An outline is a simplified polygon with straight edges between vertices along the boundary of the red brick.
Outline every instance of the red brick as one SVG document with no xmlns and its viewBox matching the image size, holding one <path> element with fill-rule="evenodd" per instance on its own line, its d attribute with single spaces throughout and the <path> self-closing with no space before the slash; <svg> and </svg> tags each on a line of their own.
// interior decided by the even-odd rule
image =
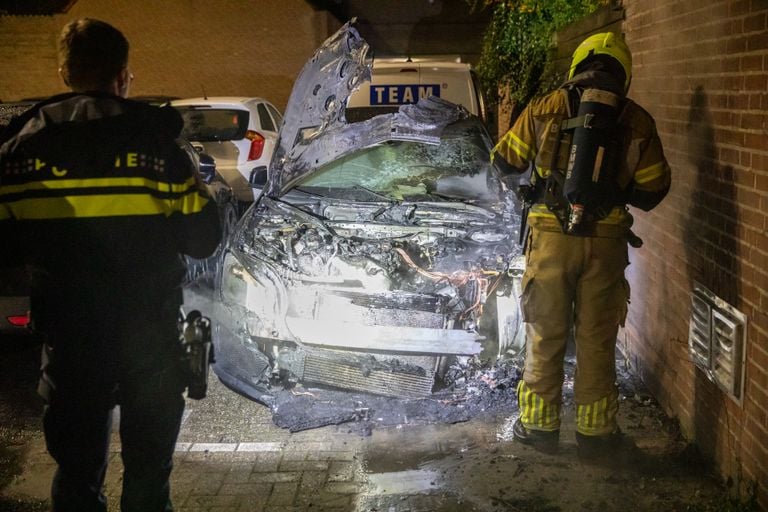
<svg viewBox="0 0 768 512">
<path fill-rule="evenodd" d="M 732 144 L 742 146 L 744 145 L 745 135 L 742 133 L 734 130 L 717 128 L 714 131 L 715 140 L 718 140 L 719 143 L 726 144 Z"/>
<path fill-rule="evenodd" d="M 747 17 L 743 21 L 743 25 L 745 33 L 746 32 L 763 31 L 768 29 L 768 17 L 765 12 L 761 12 Z"/>
<path fill-rule="evenodd" d="M 731 109 L 744 110 L 748 109 L 749 107 L 750 94 L 744 93 L 742 92 L 743 86 L 743 76 L 742 79 L 742 84 L 740 84 L 740 88 L 737 93 L 728 95 L 727 100 L 727 108 Z"/>
<path fill-rule="evenodd" d="M 768 108 L 768 102 L 765 101 L 768 97 L 768 93 L 757 93 L 750 95 L 749 104 L 749 109 L 752 110 L 757 111 L 762 109 L 765 110 L 764 106 Z"/>
<path fill-rule="evenodd" d="M 766 130 L 766 113 L 744 113 L 740 115 L 741 120 L 740 123 L 740 127 L 747 130 Z"/>
<path fill-rule="evenodd" d="M 752 167 L 757 171 L 764 173 L 768 173 L 768 152 L 766 152 L 765 148 L 761 148 L 761 152 L 754 152 L 752 155 Z M 758 187 L 763 191 L 768 191 L 768 188 L 762 187 Z M 759 147 L 754 149 L 760 149 Z"/>
<path fill-rule="evenodd" d="M 728 16 L 733 17 L 750 13 L 751 0 L 740 0 L 736 1 L 728 2 Z"/>
<path fill-rule="evenodd" d="M 728 39 L 726 46 L 726 53 L 742 53 L 747 51 L 748 46 L 748 42 L 751 38 L 747 36 L 736 36 Z"/>
<path fill-rule="evenodd" d="M 766 134 L 747 133 L 743 135 L 744 145 L 749 148 L 757 150 L 764 150 L 766 143 Z"/>
<path fill-rule="evenodd" d="M 752 169 L 733 169 L 734 177 L 733 181 L 738 185 L 749 188 L 754 188 L 756 181 L 756 176 Z M 735 159 L 736 161 L 739 159 Z"/>
<path fill-rule="evenodd" d="M 765 91 L 768 86 L 768 77 L 764 74 L 755 74 L 753 75 L 748 75 L 744 77 L 744 89 L 748 91 Z M 765 39 L 768 41 L 768 34 Z"/>
<path fill-rule="evenodd" d="M 747 38 L 747 46 L 746 50 L 752 52 L 764 50 L 768 49 L 768 31 L 764 31 L 756 34 L 749 35 Z"/>
</svg>

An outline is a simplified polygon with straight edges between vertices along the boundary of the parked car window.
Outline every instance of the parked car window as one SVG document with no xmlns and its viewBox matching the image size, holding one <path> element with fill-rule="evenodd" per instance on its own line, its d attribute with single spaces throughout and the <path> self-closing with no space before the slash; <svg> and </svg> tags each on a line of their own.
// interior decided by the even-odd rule
<svg viewBox="0 0 768 512">
<path fill-rule="evenodd" d="M 266 105 L 273 118 L 276 126 L 279 128 L 282 124 L 283 119 L 281 114 L 274 108 L 270 105 Z"/>
<path fill-rule="evenodd" d="M 182 135 L 185 139 L 201 142 L 224 141 L 240 139 L 244 137 L 248 126 L 249 112 L 244 110 L 228 109 L 204 109 L 179 106 L 177 109 L 183 118 L 184 124 Z"/>
<path fill-rule="evenodd" d="M 439 145 L 413 142 L 392 141 L 362 150 L 327 165 L 298 184 L 302 191 L 312 187 L 330 189 L 322 194 L 335 193 L 343 196 L 345 190 L 355 190 L 361 187 L 396 200 L 453 198 L 463 201 L 490 202 L 499 200 L 500 186 L 491 169 L 488 147 L 478 124 L 464 121 L 448 128 Z"/>
<path fill-rule="evenodd" d="M 259 104 L 257 107 L 261 128 L 268 131 L 276 131 L 274 124 L 264 104 Z"/>
</svg>

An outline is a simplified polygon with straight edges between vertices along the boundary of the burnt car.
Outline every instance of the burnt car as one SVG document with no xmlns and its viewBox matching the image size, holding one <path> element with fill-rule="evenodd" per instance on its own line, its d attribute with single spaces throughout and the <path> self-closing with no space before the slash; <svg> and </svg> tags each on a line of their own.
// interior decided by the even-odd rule
<svg viewBox="0 0 768 512">
<path fill-rule="evenodd" d="M 270 406 L 281 391 L 300 385 L 404 398 L 421 398 L 454 385 L 461 367 L 521 352 L 523 338 L 518 300 L 523 266 L 519 236 L 519 206 L 490 162 L 492 142 L 481 120 L 460 106 L 432 96 L 394 112 L 350 124 L 344 117 L 348 94 L 370 76 L 369 46 L 348 23 L 317 50 L 297 79 L 287 107 L 277 147 L 269 166 L 266 190 L 242 217 L 222 254 L 214 291 L 214 340 L 216 347 L 215 373 L 228 387 Z"/>
</svg>

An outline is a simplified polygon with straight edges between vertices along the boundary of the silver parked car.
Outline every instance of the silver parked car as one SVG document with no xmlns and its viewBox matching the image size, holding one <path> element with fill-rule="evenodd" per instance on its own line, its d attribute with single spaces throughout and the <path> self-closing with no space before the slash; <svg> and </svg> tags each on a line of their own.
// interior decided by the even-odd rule
<svg viewBox="0 0 768 512">
<path fill-rule="evenodd" d="M 522 338 L 518 300 L 523 264 L 519 243 L 520 210 L 488 159 L 493 144 L 481 121 L 461 106 L 433 97 L 354 124 L 345 120 L 345 103 L 352 89 L 371 76 L 367 44 L 348 23 L 318 49 L 298 77 L 287 107 L 276 150 L 269 167 L 265 192 L 240 220 L 223 254 L 215 285 L 214 318 L 215 372 L 226 385 L 262 403 L 273 404 L 277 391 L 299 384 L 334 388 L 394 397 L 419 398 L 453 384 L 457 368 L 521 351 Z"/>
</svg>

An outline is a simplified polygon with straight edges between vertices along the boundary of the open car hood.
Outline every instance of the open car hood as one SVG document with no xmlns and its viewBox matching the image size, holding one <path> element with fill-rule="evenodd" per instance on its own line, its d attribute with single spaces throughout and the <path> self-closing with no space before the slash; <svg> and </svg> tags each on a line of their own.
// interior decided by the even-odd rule
<svg viewBox="0 0 768 512">
<path fill-rule="evenodd" d="M 353 26 L 355 20 L 351 20 L 324 42 L 305 65 L 295 83 L 286 109 L 277 147 L 270 164 L 266 192 L 268 196 L 282 196 L 300 180 L 324 165 L 346 155 L 373 145 L 393 140 L 418 141 L 437 144 L 445 126 L 469 114 L 465 108 L 435 97 L 426 98 L 416 104 L 404 105 L 396 113 L 380 115 L 362 122 L 351 124 L 346 122 L 345 111 L 348 97 L 363 81 L 370 80 L 372 61 L 368 54 L 370 48 Z"/>
</svg>

